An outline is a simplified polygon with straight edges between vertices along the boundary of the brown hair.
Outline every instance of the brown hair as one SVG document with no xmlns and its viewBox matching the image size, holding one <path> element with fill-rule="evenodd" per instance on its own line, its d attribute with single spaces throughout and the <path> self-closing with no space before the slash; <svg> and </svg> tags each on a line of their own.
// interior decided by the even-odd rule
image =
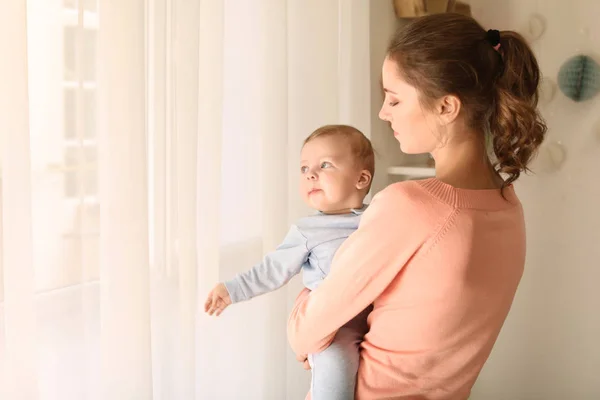
<svg viewBox="0 0 600 400">
<path fill-rule="evenodd" d="M 507 175 L 505 186 L 514 182 L 527 167 L 538 146 L 542 143 L 547 128 L 537 110 L 540 71 L 533 53 L 521 35 L 511 31 L 500 31 L 500 46 L 497 51 L 488 40 L 486 32 L 473 18 L 453 13 L 443 13 L 418 18 L 396 32 L 388 48 L 388 57 L 397 63 L 400 76 L 419 91 L 422 104 L 430 108 L 434 100 L 451 93 L 460 99 L 467 123 L 473 128 L 490 134 L 490 140 L 495 157 L 494 167 L 499 172 Z"/>
<path fill-rule="evenodd" d="M 305 144 L 319 137 L 324 137 L 337 136 L 342 137 L 347 140 L 350 145 L 353 157 L 359 164 L 360 168 L 364 169 L 370 172 L 371 176 L 371 181 L 366 191 L 369 192 L 375 170 L 374 151 L 371 142 L 360 130 L 348 125 L 326 125 L 317 129 L 306 138 L 303 144 Z"/>
</svg>

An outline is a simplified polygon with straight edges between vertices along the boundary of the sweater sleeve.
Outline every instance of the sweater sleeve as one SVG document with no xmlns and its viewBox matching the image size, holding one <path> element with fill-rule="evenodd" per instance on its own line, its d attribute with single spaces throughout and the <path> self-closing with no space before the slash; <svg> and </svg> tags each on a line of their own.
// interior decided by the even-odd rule
<svg viewBox="0 0 600 400">
<path fill-rule="evenodd" d="M 307 246 L 306 238 L 295 224 L 293 225 L 286 236 L 283 242 L 278 246 L 276 250 L 266 255 L 261 262 L 255 265 L 249 270 L 239 274 L 234 278 L 224 283 L 230 295 L 232 303 L 235 303 L 248 300 L 252 298 L 278 289 L 287 283 L 289 280 L 300 272 L 303 265 L 307 260 L 309 253 Z"/>
<path fill-rule="evenodd" d="M 359 227 L 340 247 L 334 257 L 330 274 L 317 289 L 311 292 L 302 291 L 288 320 L 288 338 L 292 348 L 298 354 L 306 354 L 319 352 L 329 346 L 339 328 L 371 304 L 387 287 L 411 258 L 422 247 L 432 230 L 418 224 L 419 218 L 418 212 L 423 210 L 418 205 L 418 199 L 412 197 L 402 184 L 390 186 L 376 195 L 363 216 Z"/>
</svg>

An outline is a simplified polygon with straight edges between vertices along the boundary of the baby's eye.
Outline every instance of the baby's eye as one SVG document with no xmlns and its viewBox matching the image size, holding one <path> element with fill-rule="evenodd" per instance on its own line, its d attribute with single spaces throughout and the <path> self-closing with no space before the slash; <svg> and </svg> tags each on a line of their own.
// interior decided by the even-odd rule
<svg viewBox="0 0 600 400">
<path fill-rule="evenodd" d="M 323 162 L 322 164 L 321 162 L 321 167 L 322 169 L 329 168 L 332 166 L 330 162 Z"/>
<path fill-rule="evenodd" d="M 301 173 L 303 174 L 307 172 L 308 171 L 308 167 L 306 166 L 302 166 L 301 169 Z"/>
</svg>

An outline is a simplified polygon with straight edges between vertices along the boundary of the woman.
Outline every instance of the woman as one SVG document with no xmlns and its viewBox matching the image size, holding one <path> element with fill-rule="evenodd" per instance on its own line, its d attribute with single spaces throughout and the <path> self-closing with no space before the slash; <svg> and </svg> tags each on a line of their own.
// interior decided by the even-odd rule
<svg viewBox="0 0 600 400">
<path fill-rule="evenodd" d="M 377 194 L 363 217 L 359 228 L 337 251 L 329 277 L 310 295 L 305 291 L 299 295 L 288 324 L 288 335 L 292 347 L 302 362 L 305 354 L 321 351 L 329 345 L 340 327 L 372 303 L 374 308 L 369 317 L 369 330 L 362 344 L 356 392 L 356 399 L 411 399 L 446 400 L 467 399 L 478 375 L 490 353 L 510 308 L 523 271 L 525 258 L 525 235 L 523 211 L 512 184 L 525 169 L 544 136 L 546 127 L 536 110 L 539 70 L 534 56 L 522 37 L 511 31 L 485 30 L 471 18 L 454 14 L 439 14 L 418 19 L 395 33 L 381 71 L 385 97 L 379 116 L 390 124 L 403 153 L 431 153 L 436 163 L 436 178 L 393 184 Z"/>
</svg>

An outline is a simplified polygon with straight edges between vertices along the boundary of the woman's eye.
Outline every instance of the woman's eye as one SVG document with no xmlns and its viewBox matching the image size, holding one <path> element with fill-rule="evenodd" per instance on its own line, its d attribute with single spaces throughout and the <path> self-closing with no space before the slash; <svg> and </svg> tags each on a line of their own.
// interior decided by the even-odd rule
<svg viewBox="0 0 600 400">
<path fill-rule="evenodd" d="M 397 105 L 399 102 L 397 101 L 393 101 L 388 103 L 389 105 L 389 106 L 393 107 Z"/>
<path fill-rule="evenodd" d="M 321 165 L 321 167 L 322 169 L 329 168 L 332 166 L 331 163 L 327 162 L 323 162 Z"/>
</svg>

